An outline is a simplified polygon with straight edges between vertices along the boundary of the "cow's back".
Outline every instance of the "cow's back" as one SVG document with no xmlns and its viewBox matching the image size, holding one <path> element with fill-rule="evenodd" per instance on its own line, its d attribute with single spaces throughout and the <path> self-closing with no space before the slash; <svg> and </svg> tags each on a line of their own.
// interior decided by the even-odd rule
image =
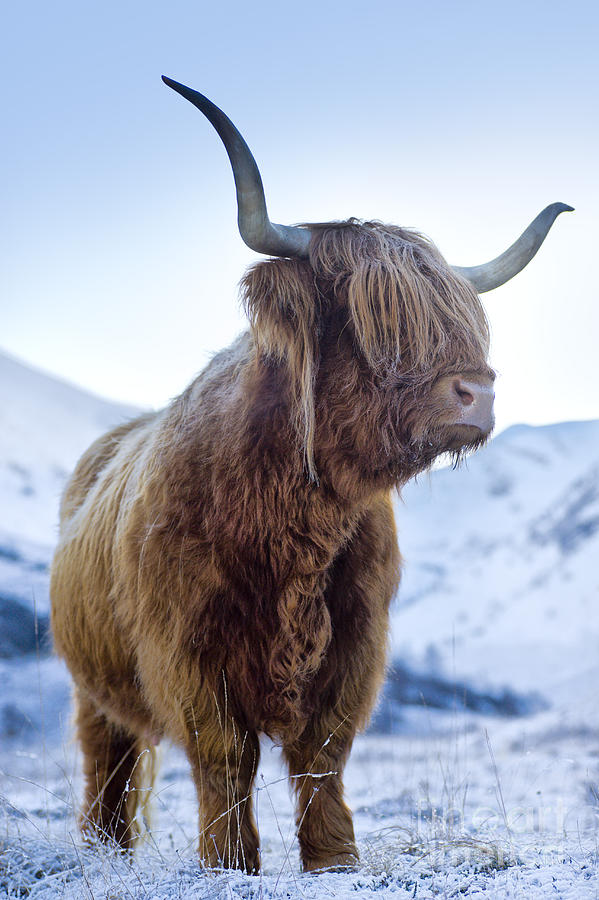
<svg viewBox="0 0 599 900">
<path fill-rule="evenodd" d="M 121 449 L 123 441 L 130 434 L 140 430 L 156 418 L 156 413 L 151 412 L 143 415 L 117 426 L 94 441 L 80 458 L 67 484 L 62 497 L 60 509 L 60 524 L 62 528 L 84 501 L 89 491 L 107 465 Z"/>
</svg>

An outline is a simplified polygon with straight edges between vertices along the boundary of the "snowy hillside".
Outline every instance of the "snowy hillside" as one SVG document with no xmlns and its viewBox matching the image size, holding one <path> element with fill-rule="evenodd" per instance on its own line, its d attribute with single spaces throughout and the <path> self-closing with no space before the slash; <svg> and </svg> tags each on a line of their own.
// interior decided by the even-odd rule
<svg viewBox="0 0 599 900">
<path fill-rule="evenodd" d="M 505 683 L 550 694 L 573 678 L 599 670 L 599 422 L 592 421 L 537 427 L 518 426 L 506 430 L 456 472 L 446 468 L 407 486 L 395 507 L 406 571 L 394 617 L 393 646 L 395 655 L 440 664 L 444 670 L 480 683 Z"/>
<path fill-rule="evenodd" d="M 105 401 L 49 375 L 37 371 L 0 352 L 0 533 L 50 546 L 55 541 L 58 501 L 65 479 L 86 447 L 103 432 L 136 413 L 137 409 Z"/>
</svg>

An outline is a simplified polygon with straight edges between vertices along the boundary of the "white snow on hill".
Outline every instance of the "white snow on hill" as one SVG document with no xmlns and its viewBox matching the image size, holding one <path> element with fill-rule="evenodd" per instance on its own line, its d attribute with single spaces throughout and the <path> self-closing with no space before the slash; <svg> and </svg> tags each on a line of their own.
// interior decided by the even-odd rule
<svg viewBox="0 0 599 900">
<path fill-rule="evenodd" d="M 438 663 L 448 672 L 482 683 L 502 683 L 551 695 L 560 686 L 579 676 L 583 683 L 599 673 L 599 420 L 538 427 L 519 426 L 508 429 L 456 470 L 442 469 L 407 486 L 395 510 L 406 567 L 393 622 L 393 652 L 398 656 Z"/>
<path fill-rule="evenodd" d="M 0 352 L 0 532 L 15 538 L 22 538 L 44 545 L 52 545 L 55 541 L 59 498 L 66 478 L 72 470 L 78 458 L 91 442 L 111 427 L 136 414 L 136 409 L 104 400 L 56 378 L 35 370 Z"/>
</svg>

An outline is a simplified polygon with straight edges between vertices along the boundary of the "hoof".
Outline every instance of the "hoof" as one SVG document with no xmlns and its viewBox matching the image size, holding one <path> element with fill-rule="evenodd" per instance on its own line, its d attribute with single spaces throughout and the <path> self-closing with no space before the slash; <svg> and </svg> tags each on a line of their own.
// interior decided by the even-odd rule
<svg viewBox="0 0 599 900">
<path fill-rule="evenodd" d="M 309 872 L 315 874 L 330 872 L 356 872 L 359 868 L 359 859 L 357 855 L 352 853 L 342 853 L 328 858 L 315 860 L 305 861 L 303 868 L 304 872 Z"/>
</svg>

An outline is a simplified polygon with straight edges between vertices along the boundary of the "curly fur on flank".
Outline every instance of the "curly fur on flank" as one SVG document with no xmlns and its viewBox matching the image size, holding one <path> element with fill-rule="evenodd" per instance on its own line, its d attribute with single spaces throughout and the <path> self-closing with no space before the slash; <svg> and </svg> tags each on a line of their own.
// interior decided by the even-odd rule
<svg viewBox="0 0 599 900">
<path fill-rule="evenodd" d="M 489 383 L 487 321 L 474 289 L 452 272 L 433 245 L 421 235 L 395 227 L 353 220 L 314 226 L 309 260 L 271 259 L 254 265 L 240 286 L 251 328 L 219 355 L 169 407 L 123 425 L 96 441 L 81 459 L 62 497 L 60 538 L 52 570 L 52 621 L 56 648 L 71 668 L 78 696 L 77 728 L 83 751 L 86 786 L 82 829 L 131 847 L 135 830 L 135 801 L 125 795 L 135 758 L 158 737 L 165 735 L 186 749 L 198 795 L 201 857 L 208 865 L 240 866 L 251 872 L 259 869 L 259 839 L 250 799 L 262 732 L 280 742 L 297 794 L 298 837 L 305 870 L 353 865 L 357 858 L 351 815 L 343 800 L 342 772 L 356 731 L 366 725 L 384 676 L 389 607 L 401 570 L 389 493 L 447 451 L 458 454 L 481 443 L 488 435 L 457 424 L 445 387 L 455 375 Z"/>
</svg>

